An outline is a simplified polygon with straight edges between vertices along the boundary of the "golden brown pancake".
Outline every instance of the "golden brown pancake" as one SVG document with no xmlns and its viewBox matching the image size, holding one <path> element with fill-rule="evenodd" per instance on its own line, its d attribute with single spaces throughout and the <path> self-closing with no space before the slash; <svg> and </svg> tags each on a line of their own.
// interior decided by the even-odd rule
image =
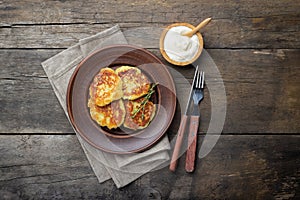
<svg viewBox="0 0 300 200">
<path fill-rule="evenodd" d="M 121 99 L 114 101 L 110 104 L 101 107 L 96 105 L 92 99 L 89 99 L 88 104 L 89 109 L 90 107 L 90 114 L 93 120 L 97 122 L 100 126 L 105 126 L 109 128 L 110 129 L 117 128 L 123 124 L 125 117 L 126 112 L 125 109 L 124 104 L 122 99 Z"/>
<path fill-rule="evenodd" d="M 147 127 L 154 117 L 155 116 L 156 106 L 150 101 L 148 101 L 145 105 L 144 109 L 140 109 L 135 116 L 134 113 L 138 108 L 140 108 L 145 99 L 144 97 L 143 97 L 136 100 L 130 100 L 124 101 L 126 111 L 126 115 L 124 123 L 124 127 L 135 130 L 140 129 Z"/>
<path fill-rule="evenodd" d="M 111 129 L 120 127 L 122 125 L 127 128 L 135 130 L 146 128 L 155 116 L 156 106 L 151 101 L 147 101 L 144 107 L 135 114 L 133 113 L 142 106 L 145 101 L 144 95 L 148 94 L 151 85 L 148 79 L 141 71 L 141 70 L 135 67 L 123 66 L 116 69 L 116 71 L 108 67 L 102 68 L 98 74 L 94 78 L 90 86 L 90 97 L 88 101 L 88 106 L 90 109 L 91 118 L 101 126 L 105 126 Z M 124 102 L 121 98 L 126 99 Z"/>
<path fill-rule="evenodd" d="M 122 81 L 118 75 L 117 75 L 113 69 L 109 68 L 102 68 L 99 73 L 95 76 L 92 83 L 90 87 L 90 96 L 93 100 L 97 106 L 104 106 L 109 104 L 113 101 L 122 98 L 123 94 L 122 89 Z"/>
<path fill-rule="evenodd" d="M 146 76 L 141 72 L 141 70 L 135 67 L 127 66 L 122 66 L 118 68 L 117 67 L 116 72 L 121 79 L 122 79 L 123 85 L 122 89 L 123 91 L 123 99 L 134 100 L 139 98 L 147 94 L 150 88 L 150 82 Z"/>
</svg>

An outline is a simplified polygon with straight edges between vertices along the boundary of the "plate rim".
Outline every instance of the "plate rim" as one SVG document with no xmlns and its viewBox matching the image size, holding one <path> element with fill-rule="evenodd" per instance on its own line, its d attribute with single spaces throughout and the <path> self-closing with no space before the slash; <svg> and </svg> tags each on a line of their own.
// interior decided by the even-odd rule
<svg viewBox="0 0 300 200">
<path fill-rule="evenodd" d="M 137 46 L 129 44 L 114 44 L 116 45 L 111 45 L 100 48 L 94 51 L 83 59 L 76 67 L 69 80 L 67 90 L 67 100 L 66 102 L 67 106 L 67 110 L 71 124 L 76 132 L 90 145 L 96 148 L 104 151 L 109 153 L 118 154 L 124 154 L 137 153 L 146 150 L 152 146 L 156 143 L 165 135 L 167 130 L 172 122 L 175 114 L 177 104 L 176 99 L 177 95 L 176 94 L 176 89 L 174 81 L 172 76 L 169 71 L 165 66 L 165 65 L 158 57 L 148 50 L 144 48 Z M 106 148 L 101 147 L 90 140 L 80 129 L 75 122 L 72 109 L 72 93 L 75 80 L 79 70 L 80 70 L 82 65 L 89 59 L 96 54 L 100 52 L 113 48 L 130 48 L 133 50 L 139 50 L 147 54 L 156 60 L 157 64 L 161 64 L 163 68 L 164 67 L 170 81 L 174 98 L 175 98 L 174 105 L 171 111 L 171 115 L 170 119 L 166 124 L 165 128 L 161 131 L 159 131 L 163 133 L 157 135 L 157 137 L 151 142 L 143 147 L 137 148 L 133 150 L 119 151 L 110 150 Z M 119 138 L 113 137 L 116 139 L 123 140 L 128 138 Z M 106 135 L 106 137 L 114 138 L 103 133 L 100 133 Z M 142 131 L 145 129 L 141 130 Z"/>
</svg>

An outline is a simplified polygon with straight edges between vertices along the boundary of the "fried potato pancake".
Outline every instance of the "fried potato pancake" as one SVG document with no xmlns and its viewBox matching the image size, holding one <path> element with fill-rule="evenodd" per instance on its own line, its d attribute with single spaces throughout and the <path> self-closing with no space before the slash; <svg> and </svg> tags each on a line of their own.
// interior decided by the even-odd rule
<svg viewBox="0 0 300 200">
<path fill-rule="evenodd" d="M 93 120 L 97 122 L 100 126 L 105 126 L 111 129 L 120 127 L 123 123 L 124 122 L 126 113 L 124 105 L 123 100 L 121 99 L 114 101 L 110 104 L 101 107 L 96 105 L 94 101 L 90 98 L 88 102 L 88 106 L 90 109 L 90 114 Z"/>
<path fill-rule="evenodd" d="M 90 95 L 91 97 L 94 101 L 97 106 L 104 106 L 109 104 L 115 100 L 121 99 L 123 95 L 122 88 L 122 82 L 121 78 L 117 75 L 113 69 L 106 67 L 108 68 L 102 68 L 99 73 L 95 76 L 92 83 L 90 87 Z"/>
<path fill-rule="evenodd" d="M 123 126 L 127 128 L 135 130 L 140 129 L 147 127 L 154 117 L 155 115 L 156 109 L 156 105 L 152 103 L 154 102 L 149 101 L 145 104 L 144 108 L 142 108 L 141 107 L 146 98 L 143 97 L 136 100 L 128 100 L 124 101 L 126 113 L 125 120 Z M 139 110 L 135 115 L 135 113 L 140 107 L 141 109 Z"/>
<path fill-rule="evenodd" d="M 91 118 L 102 127 L 106 126 L 107 128 L 112 129 L 117 128 L 123 125 L 125 127 L 134 130 L 146 128 L 153 119 L 156 111 L 156 106 L 148 98 L 148 100 L 144 97 L 149 91 L 151 84 L 149 80 L 141 70 L 135 67 L 127 66 L 122 66 L 114 70 L 108 67 L 100 69 L 100 71 L 94 78 L 89 88 L 90 98 L 87 100 Z"/>
<path fill-rule="evenodd" d="M 123 91 L 123 99 L 134 100 L 139 98 L 143 96 L 148 93 L 148 91 L 150 88 L 150 82 L 146 76 L 141 72 L 141 70 L 136 67 L 126 66 L 122 66 L 116 69 L 116 74 L 122 79 L 123 85 L 122 89 Z"/>
</svg>

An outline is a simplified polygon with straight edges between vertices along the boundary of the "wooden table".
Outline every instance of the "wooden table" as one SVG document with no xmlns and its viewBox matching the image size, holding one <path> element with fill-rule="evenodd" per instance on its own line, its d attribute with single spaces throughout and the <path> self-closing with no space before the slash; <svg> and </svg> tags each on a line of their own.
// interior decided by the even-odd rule
<svg viewBox="0 0 300 200">
<path fill-rule="evenodd" d="M 300 56 L 300 0 L 227 1 L 201 0 L 173 1 L 169 0 L 157 1 L 136 1 L 132 0 L 110 1 L 41 1 L 27 0 L 25 1 L 0 1 L 0 55 L 1 63 L 0 86 L 1 117 L 0 128 L 0 199 L 11 199 L 195 199 L 300 199 L 300 194 Z M 79 40 L 118 24 L 124 32 L 133 28 L 146 27 L 162 28 L 174 22 L 186 22 L 196 25 L 206 17 L 213 17 L 212 21 L 202 32 L 207 50 L 219 68 L 225 84 L 227 99 L 227 114 L 222 134 L 215 147 L 205 158 L 197 160 L 196 171 L 192 174 L 186 173 L 184 169 L 185 156 L 181 157 L 176 173 L 172 173 L 166 168 L 146 174 L 131 184 L 121 189 L 117 189 L 112 181 L 99 184 L 61 107 L 41 66 L 41 62 L 74 44 Z M 201 105 L 202 117 L 199 138 L 200 145 L 208 126 L 210 118 L 210 99 L 206 98 Z M 170 138 L 175 137 L 181 112 L 176 112 L 173 122 L 167 133 Z M 193 71 L 191 67 L 183 68 L 172 66 L 191 82 Z M 161 58 L 159 50 L 150 46 L 145 47 Z M 180 89 L 180 84 L 175 79 L 176 87 Z"/>
</svg>

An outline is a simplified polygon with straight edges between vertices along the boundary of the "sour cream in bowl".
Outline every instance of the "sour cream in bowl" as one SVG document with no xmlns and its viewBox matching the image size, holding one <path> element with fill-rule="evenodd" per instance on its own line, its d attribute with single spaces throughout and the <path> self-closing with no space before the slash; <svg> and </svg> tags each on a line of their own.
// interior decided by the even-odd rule
<svg viewBox="0 0 300 200">
<path fill-rule="evenodd" d="M 167 27 L 163 32 L 160 39 L 160 50 L 163 56 L 166 60 L 172 64 L 176 65 L 183 66 L 193 63 L 200 55 L 202 51 L 203 47 L 203 40 L 202 35 L 198 32 L 191 37 L 181 35 L 190 31 L 195 28 L 193 25 L 186 23 L 176 23 Z"/>
</svg>

